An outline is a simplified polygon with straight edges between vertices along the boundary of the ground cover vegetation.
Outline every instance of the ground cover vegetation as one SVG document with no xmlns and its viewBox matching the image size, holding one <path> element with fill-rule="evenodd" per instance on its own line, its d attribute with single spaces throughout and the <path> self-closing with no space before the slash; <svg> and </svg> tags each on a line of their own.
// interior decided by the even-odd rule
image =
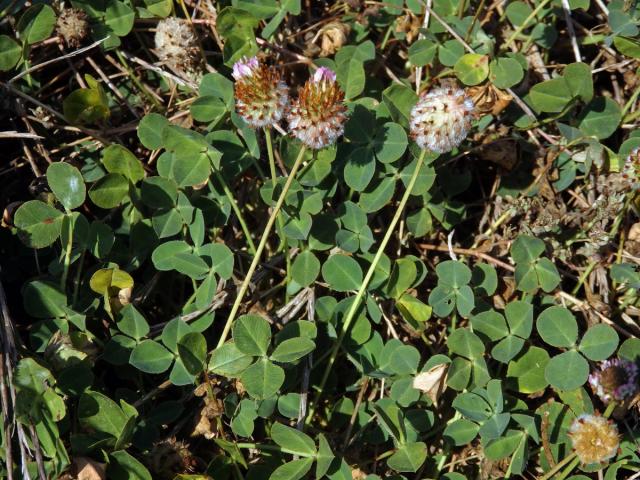
<svg viewBox="0 0 640 480">
<path fill-rule="evenodd" d="M 639 427 L 640 307 L 640 80 L 640 4 L 633 0 L 405 0 L 220 0 L 0 0 L 0 205 L 4 210 L 0 235 L 0 399 L 2 410 L 0 477 L 11 479 L 115 480 L 332 479 L 640 479 Z"/>
</svg>

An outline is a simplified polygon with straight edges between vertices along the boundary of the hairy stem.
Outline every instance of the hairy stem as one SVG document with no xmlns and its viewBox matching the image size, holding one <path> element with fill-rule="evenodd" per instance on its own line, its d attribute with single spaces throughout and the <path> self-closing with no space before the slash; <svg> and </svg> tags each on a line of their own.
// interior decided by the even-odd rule
<svg viewBox="0 0 640 480">
<path fill-rule="evenodd" d="M 253 275 L 260 261 L 261 256 L 266 245 L 277 216 L 285 200 L 286 196 L 297 173 L 302 163 L 306 147 L 302 146 L 301 149 L 280 195 L 264 229 L 260 242 L 243 282 L 240 287 L 217 345 L 219 347 L 224 344 L 228 336 L 243 299 L 247 291 Z"/>
<path fill-rule="evenodd" d="M 250 231 L 243 216 L 241 211 L 236 202 L 231 191 L 222 174 L 216 171 L 215 175 L 220 184 L 232 207 L 240 224 L 246 239 L 250 254 L 256 255 L 256 248 L 251 237 Z"/>
<path fill-rule="evenodd" d="M 400 218 L 417 180 L 427 151 L 423 150 L 417 162 L 413 173 L 406 190 L 397 208 L 393 218 L 374 257 L 372 262 L 344 320 L 339 336 L 332 350 L 316 395 L 315 401 L 310 407 L 306 422 L 309 424 L 319 403 L 324 387 L 334 364 L 343 341 L 358 309 L 379 262 Z"/>
</svg>

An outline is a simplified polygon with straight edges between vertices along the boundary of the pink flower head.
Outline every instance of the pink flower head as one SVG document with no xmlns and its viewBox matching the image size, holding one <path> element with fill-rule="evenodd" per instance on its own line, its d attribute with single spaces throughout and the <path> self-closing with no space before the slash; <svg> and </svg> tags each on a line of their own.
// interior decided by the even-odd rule
<svg viewBox="0 0 640 480">
<path fill-rule="evenodd" d="M 242 58 L 234 64 L 232 76 L 237 81 L 245 77 L 252 76 L 259 67 L 260 63 L 256 56 L 250 58 L 244 57 Z"/>
<path fill-rule="evenodd" d="M 638 392 L 638 366 L 632 361 L 617 358 L 604 361 L 600 364 L 600 368 L 589 376 L 589 384 L 596 395 L 606 404 L 612 400 L 619 401 L 623 401 L 632 397 Z"/>
<path fill-rule="evenodd" d="M 317 83 L 323 82 L 323 81 L 332 83 L 336 81 L 336 73 L 330 69 L 326 67 L 319 67 L 314 74 L 313 79 L 314 82 Z"/>
<path fill-rule="evenodd" d="M 336 81 L 336 74 L 331 70 L 325 67 L 320 67 L 299 92 L 298 98 L 293 102 L 288 113 L 289 130 L 291 134 L 308 147 L 314 149 L 320 149 L 334 144 L 344 131 L 344 124 L 347 118 L 344 102 L 344 93 Z"/>
<path fill-rule="evenodd" d="M 284 114 L 289 102 L 288 87 L 281 79 L 279 72 L 273 67 L 268 66 L 259 61 L 257 57 L 244 58 L 234 64 L 232 75 L 236 81 L 234 89 L 236 104 L 236 110 L 239 115 L 247 124 L 253 128 L 270 127 L 279 122 Z"/>
</svg>

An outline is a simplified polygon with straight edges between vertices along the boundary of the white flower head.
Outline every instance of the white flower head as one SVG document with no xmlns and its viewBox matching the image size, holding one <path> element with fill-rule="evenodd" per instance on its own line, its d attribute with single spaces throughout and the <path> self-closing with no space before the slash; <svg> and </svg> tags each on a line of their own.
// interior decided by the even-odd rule
<svg viewBox="0 0 640 480">
<path fill-rule="evenodd" d="M 459 145 L 467 136 L 470 129 L 474 106 L 472 99 L 466 95 L 464 90 L 454 87 L 435 87 L 422 95 L 411 111 L 410 124 L 410 133 L 420 148 L 430 150 L 436 153 L 446 153 Z"/>
</svg>

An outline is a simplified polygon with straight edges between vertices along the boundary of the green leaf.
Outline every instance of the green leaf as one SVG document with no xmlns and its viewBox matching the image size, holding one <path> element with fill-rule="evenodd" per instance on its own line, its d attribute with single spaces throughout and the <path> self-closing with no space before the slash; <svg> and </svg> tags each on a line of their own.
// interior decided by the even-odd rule
<svg viewBox="0 0 640 480">
<path fill-rule="evenodd" d="M 104 19 L 106 24 L 117 36 L 121 37 L 127 35 L 131 30 L 133 26 L 135 18 L 135 12 L 126 4 L 119 0 L 108 0 Z"/>
<path fill-rule="evenodd" d="M 322 267 L 322 275 L 324 280 L 329 284 L 332 289 L 340 292 L 344 292 L 358 289 L 362 283 L 363 279 L 363 274 L 358 262 L 351 257 L 340 254 L 336 254 L 329 257 Z"/>
<path fill-rule="evenodd" d="M 410 472 L 415 473 L 422 465 L 426 459 L 427 455 L 427 448 L 425 442 L 412 442 L 401 445 L 398 449 L 387 461 L 389 467 L 399 472 Z"/>
<path fill-rule="evenodd" d="M 383 101 L 389 112 L 394 122 L 398 123 L 405 128 L 409 127 L 410 114 L 411 110 L 418 100 L 418 97 L 413 90 L 403 85 L 395 84 L 395 83 L 383 91 L 382 96 Z"/>
<path fill-rule="evenodd" d="M 283 369 L 263 357 L 242 372 L 240 379 L 249 394 L 254 398 L 259 399 L 263 399 L 271 397 L 277 393 L 284 381 L 285 375 Z"/>
<path fill-rule="evenodd" d="M 198 332 L 191 332 L 186 334 L 179 339 L 177 344 L 178 354 L 187 371 L 193 375 L 198 375 L 203 371 L 207 354 L 207 343 L 204 335 Z"/>
<path fill-rule="evenodd" d="M 89 191 L 89 196 L 94 204 L 100 208 L 109 209 L 116 207 L 124 200 L 128 193 L 129 187 L 129 183 L 125 177 L 119 174 L 111 173 L 104 176 L 93 185 Z"/>
<path fill-rule="evenodd" d="M 119 438 L 125 427 L 128 417 L 118 405 L 113 400 L 99 392 L 91 391 L 87 391 L 81 395 L 78 405 L 77 414 L 81 427 L 110 435 L 115 439 Z"/>
<path fill-rule="evenodd" d="M 21 205 L 14 214 L 14 222 L 21 240 L 28 246 L 32 248 L 43 248 L 49 246 L 57 240 L 61 232 L 63 213 L 51 206 L 38 200 L 30 200 Z"/>
<path fill-rule="evenodd" d="M 22 55 L 22 50 L 19 44 L 10 37 L 6 35 L 0 35 L 0 71 L 7 71 L 16 66 Z"/>
<path fill-rule="evenodd" d="M 109 294 L 112 288 L 119 290 L 133 287 L 134 283 L 133 278 L 126 271 L 115 268 L 107 268 L 105 269 L 100 269 L 94 272 L 90 280 L 90 288 L 95 292 L 101 295 Z"/>
<path fill-rule="evenodd" d="M 146 373 L 156 374 L 164 372 L 169 368 L 174 359 L 174 355 L 159 343 L 152 340 L 144 340 L 135 347 L 131 354 L 129 361 L 131 365 Z"/>
<path fill-rule="evenodd" d="M 538 333 L 547 344 L 557 347 L 572 347 L 576 343 L 578 336 L 578 326 L 575 317 L 568 309 L 558 306 L 552 306 L 544 310 L 538 318 L 536 325 Z"/>
<path fill-rule="evenodd" d="M 148 471 L 145 466 L 124 450 L 113 451 L 109 456 L 110 460 L 107 470 L 107 475 L 110 480 L 152 480 L 152 476 Z"/>
<path fill-rule="evenodd" d="M 211 161 L 207 155 L 197 150 L 191 149 L 185 145 L 185 149 L 179 154 L 166 152 L 161 155 L 158 160 L 158 173 L 162 176 L 174 180 L 179 187 L 188 187 L 202 184 L 207 180 L 211 172 Z"/>
<path fill-rule="evenodd" d="M 519 353 L 524 345 L 525 341 L 521 338 L 510 334 L 499 342 L 492 350 L 491 354 L 494 359 L 503 363 L 507 363 Z"/>
<path fill-rule="evenodd" d="M 509 303 L 505 308 L 505 313 L 509 327 L 509 330 L 514 334 L 524 339 L 529 338 L 533 327 L 533 306 L 529 303 L 517 300 Z"/>
<path fill-rule="evenodd" d="M 423 66 L 432 62 L 437 51 L 437 44 L 430 40 L 426 39 L 420 39 L 411 44 L 408 50 L 409 60 L 414 66 Z"/>
<path fill-rule="evenodd" d="M 537 238 L 525 235 L 520 235 L 512 244 L 510 253 L 516 263 L 531 263 L 543 254 L 545 250 L 545 245 L 543 241 Z"/>
<path fill-rule="evenodd" d="M 545 369 L 545 379 L 554 387 L 558 389 L 568 391 L 573 390 L 581 386 L 587 381 L 589 373 L 589 365 L 582 355 L 577 352 L 572 350 L 563 353 L 552 358 L 547 365 Z"/>
<path fill-rule="evenodd" d="M 460 262 L 451 260 L 447 260 L 438 264 L 436 268 L 436 272 L 438 277 L 438 283 L 448 286 L 455 287 L 460 287 L 468 284 L 471 279 L 471 272 L 467 266 Z"/>
<path fill-rule="evenodd" d="M 110 173 L 117 173 L 122 175 L 133 183 L 136 183 L 144 178 L 144 169 L 139 159 L 128 149 L 118 144 L 113 144 L 102 150 L 102 161 L 106 169 Z"/>
<path fill-rule="evenodd" d="M 579 351 L 589 359 L 593 361 L 603 361 L 610 357 L 615 351 L 618 345 L 619 341 L 617 333 L 611 326 L 603 324 L 598 324 L 589 328 L 581 340 L 579 347 Z"/>
<path fill-rule="evenodd" d="M 23 305 L 26 312 L 30 315 L 37 318 L 43 318 L 64 317 L 67 313 L 67 299 L 66 295 L 61 289 L 59 285 L 54 283 L 40 280 L 34 280 L 25 284 L 23 288 L 22 295 Z"/>
<path fill-rule="evenodd" d="M 110 116 L 110 112 L 106 95 L 98 84 L 95 88 L 82 88 L 75 90 L 66 97 L 63 102 L 63 113 L 68 122 L 74 124 L 93 124 L 102 122 Z"/>
<path fill-rule="evenodd" d="M 86 189 L 83 178 L 80 172 L 76 167 L 64 162 L 56 162 L 49 166 L 46 174 L 48 183 L 53 193 L 60 202 L 67 210 L 71 210 L 82 205 L 86 197 Z"/>
<path fill-rule="evenodd" d="M 573 96 L 578 97 L 585 102 L 589 102 L 592 100 L 594 92 L 591 68 L 586 63 L 573 63 L 566 66 L 564 70 L 563 75 Z"/>
<path fill-rule="evenodd" d="M 557 113 L 562 111 L 572 99 L 573 95 L 565 79 L 563 78 L 555 78 L 534 85 L 530 90 L 530 99 L 535 109 L 541 112 L 553 113 Z"/>
<path fill-rule="evenodd" d="M 118 329 L 123 333 L 139 341 L 149 333 L 150 329 L 146 320 L 132 304 L 128 304 L 120 312 L 121 316 L 121 320 L 117 322 Z"/>
<path fill-rule="evenodd" d="M 163 146 L 162 133 L 165 127 L 169 125 L 169 121 L 163 116 L 156 113 L 151 113 L 146 115 L 140 121 L 137 128 L 138 137 L 143 145 L 147 148 L 153 150 L 159 149 Z"/>
<path fill-rule="evenodd" d="M 477 335 L 467 328 L 458 328 L 450 334 L 447 340 L 447 344 L 451 352 L 469 359 L 474 359 L 482 356 L 485 350 L 484 345 Z"/>
<path fill-rule="evenodd" d="M 470 443 L 477 435 L 479 431 L 479 425 L 469 420 L 461 418 L 447 425 L 443 433 L 444 438 L 452 442 L 456 447 Z"/>
<path fill-rule="evenodd" d="M 318 452 L 316 458 L 316 478 L 322 478 L 328 471 L 335 457 L 324 435 L 321 432 L 318 436 Z"/>
<path fill-rule="evenodd" d="M 314 350 L 315 344 L 313 340 L 305 337 L 294 338 L 288 339 L 279 344 L 270 356 L 271 360 L 278 362 L 287 363 L 293 362 L 301 358 Z"/>
<path fill-rule="evenodd" d="M 490 74 L 489 78 L 494 85 L 499 88 L 504 89 L 508 88 L 520 83 L 524 76 L 524 72 L 522 67 L 518 61 L 512 58 L 507 58 L 503 57 L 490 61 Z"/>
<path fill-rule="evenodd" d="M 617 102 L 607 97 L 596 97 L 586 106 L 578 117 L 579 125 L 579 129 L 586 135 L 595 137 L 598 139 L 605 139 L 611 136 L 616 130 L 622 119 L 622 110 Z"/>
<path fill-rule="evenodd" d="M 408 143 L 406 132 L 399 123 L 387 122 L 381 127 L 377 131 L 372 145 L 377 159 L 383 163 L 392 163 L 401 158 L 406 150 Z"/>
<path fill-rule="evenodd" d="M 265 319 L 260 316 L 252 314 L 244 315 L 237 319 L 234 325 L 232 335 L 236 346 L 239 351 L 245 354 L 253 356 L 263 356 L 267 354 L 267 350 L 271 339 L 271 329 L 269 324 Z"/>
<path fill-rule="evenodd" d="M 316 455 L 316 450 L 315 445 L 311 437 L 300 431 L 284 425 L 280 423 L 273 423 L 271 430 L 271 437 L 274 442 L 289 453 L 296 455 L 307 457 L 311 457 Z"/>
<path fill-rule="evenodd" d="M 291 267 L 291 277 L 300 287 L 306 287 L 315 281 L 320 271 L 320 263 L 316 256 L 310 251 L 306 251 L 299 254 L 294 261 Z"/>
<path fill-rule="evenodd" d="M 26 10 L 20 18 L 16 26 L 20 37 L 24 44 L 29 45 L 46 40 L 51 34 L 55 26 L 56 18 L 54 10 L 48 5 L 40 3 L 33 5 Z"/>
<path fill-rule="evenodd" d="M 313 464 L 313 458 L 301 458 L 303 459 L 294 460 L 284 464 L 275 469 L 268 479 L 270 480 L 297 480 L 303 478 L 310 470 Z"/>
<path fill-rule="evenodd" d="M 456 62 L 454 68 L 454 72 L 459 80 L 464 84 L 470 86 L 477 85 L 486 79 L 489 73 L 489 56 L 484 55 L 468 53 L 459 58 Z"/>
<path fill-rule="evenodd" d="M 233 377 L 242 373 L 252 362 L 252 357 L 241 352 L 236 346 L 234 342 L 228 342 L 223 345 L 215 349 L 212 353 L 208 367 L 211 372 L 224 376 Z"/>
<path fill-rule="evenodd" d="M 494 310 L 489 310 L 475 315 L 470 319 L 474 330 L 487 336 L 492 341 L 496 341 L 503 338 L 509 334 L 509 329 L 503 316 Z"/>
<path fill-rule="evenodd" d="M 401 345 L 392 352 L 389 361 L 389 367 L 391 372 L 400 375 L 411 375 L 417 373 L 420 359 L 420 354 L 416 348 L 410 345 Z"/>
</svg>

